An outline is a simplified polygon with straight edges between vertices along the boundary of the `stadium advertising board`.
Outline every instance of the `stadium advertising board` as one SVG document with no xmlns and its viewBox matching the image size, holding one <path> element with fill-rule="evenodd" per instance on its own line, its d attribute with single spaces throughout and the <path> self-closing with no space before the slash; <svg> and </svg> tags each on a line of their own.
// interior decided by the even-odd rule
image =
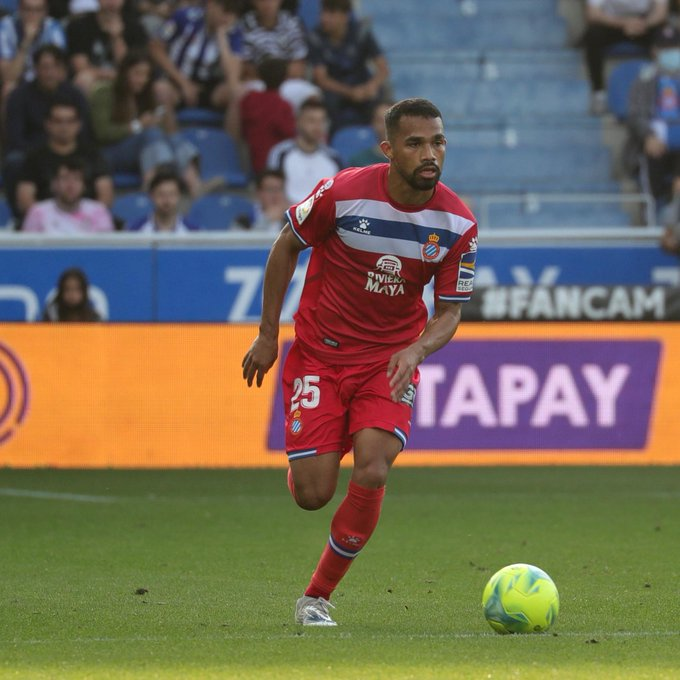
<svg viewBox="0 0 680 680">
<path fill-rule="evenodd" d="M 269 248 L 229 247 L 217 242 L 209 247 L 150 243 L 120 248 L 95 248 L 89 240 L 86 247 L 46 248 L 0 248 L 0 321 L 36 320 L 62 271 L 71 266 L 81 266 L 88 275 L 95 304 L 103 318 L 114 321 L 210 322 L 214 321 L 255 322 L 260 317 L 263 277 Z M 475 286 L 488 292 L 469 311 L 478 310 L 478 318 L 513 319 L 522 314 L 528 318 L 569 318 L 628 318 L 626 314 L 597 316 L 603 308 L 615 311 L 625 306 L 625 292 L 603 292 L 602 286 L 657 287 L 665 296 L 664 286 L 680 286 L 680 269 L 676 258 L 663 253 L 657 246 L 602 247 L 486 247 L 479 255 Z M 657 292 L 648 299 L 638 291 L 630 293 L 631 318 L 657 318 L 659 304 L 670 310 L 669 304 L 659 302 Z M 306 250 L 301 255 L 283 310 L 283 319 L 290 320 L 298 302 L 309 254 Z M 555 288 L 555 299 L 546 300 L 545 290 Z M 577 301 L 578 291 L 564 287 L 587 287 Z M 551 305 L 556 310 L 553 316 L 543 312 Z M 561 317 L 558 312 L 563 308 L 567 310 Z"/>
<path fill-rule="evenodd" d="M 463 308 L 463 319 L 467 321 L 555 321 L 559 320 L 584 321 L 675 321 L 680 320 L 680 287 L 662 286 L 613 286 L 593 285 L 587 286 L 565 285 L 547 286 L 505 286 L 478 288 L 471 300 Z"/>
<path fill-rule="evenodd" d="M 287 464 L 282 448 L 283 406 L 278 384 L 278 367 L 272 371 L 261 388 L 247 388 L 241 377 L 240 360 L 257 332 L 256 325 L 153 324 L 91 325 L 4 324 L 0 329 L 0 465 L 78 467 L 278 467 Z M 680 382 L 680 324 L 470 324 L 462 324 L 456 340 L 422 364 L 410 443 L 398 463 L 402 465 L 560 464 L 680 464 L 680 421 L 677 417 L 677 386 Z M 291 326 L 282 328 L 282 351 L 291 338 Z"/>
</svg>

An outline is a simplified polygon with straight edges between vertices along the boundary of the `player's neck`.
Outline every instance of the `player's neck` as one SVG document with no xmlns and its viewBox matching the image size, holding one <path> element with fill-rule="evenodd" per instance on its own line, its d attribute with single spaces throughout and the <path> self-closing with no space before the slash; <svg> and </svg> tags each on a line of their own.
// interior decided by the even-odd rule
<svg viewBox="0 0 680 680">
<path fill-rule="evenodd" d="M 387 192 L 390 199 L 396 203 L 406 206 L 418 206 L 423 205 L 431 199 L 434 193 L 434 189 L 420 190 L 414 188 L 396 171 L 390 167 L 387 174 Z"/>
</svg>

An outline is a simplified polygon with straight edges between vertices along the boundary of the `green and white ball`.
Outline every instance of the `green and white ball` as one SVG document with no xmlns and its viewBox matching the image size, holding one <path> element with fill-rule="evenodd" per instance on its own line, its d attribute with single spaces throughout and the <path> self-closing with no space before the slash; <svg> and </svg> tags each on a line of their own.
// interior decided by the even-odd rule
<svg viewBox="0 0 680 680">
<path fill-rule="evenodd" d="M 495 631 L 502 634 L 544 632 L 555 622 L 559 611 L 559 594 L 554 582 L 546 572 L 533 565 L 519 563 L 503 567 L 491 577 L 483 591 L 482 604 L 485 618 Z"/>
</svg>

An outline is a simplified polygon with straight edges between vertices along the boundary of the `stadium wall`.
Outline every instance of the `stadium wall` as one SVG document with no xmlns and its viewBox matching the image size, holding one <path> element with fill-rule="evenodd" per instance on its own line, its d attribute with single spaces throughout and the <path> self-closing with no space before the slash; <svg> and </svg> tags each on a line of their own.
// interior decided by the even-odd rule
<svg viewBox="0 0 680 680">
<path fill-rule="evenodd" d="M 0 341 L 0 465 L 14 467 L 283 467 L 286 461 L 283 451 L 283 406 L 278 384 L 279 362 L 260 389 L 247 388 L 241 377 L 241 358 L 257 332 L 255 324 L 98 324 L 68 325 L 3 323 Z M 677 416 L 677 387 L 680 383 L 680 323 L 552 323 L 539 324 L 463 323 L 455 340 L 423 363 L 409 446 L 397 463 L 403 465 L 592 464 L 680 464 L 680 420 Z M 291 326 L 282 328 L 282 356 L 292 336 Z"/>
<path fill-rule="evenodd" d="M 33 239 L 0 240 L 0 321 L 33 321 L 39 318 L 45 302 L 52 295 L 59 276 L 64 269 L 74 266 L 82 267 L 89 277 L 93 301 L 104 319 L 119 322 L 225 322 L 254 322 L 259 321 L 264 270 L 271 243 L 236 246 L 223 237 L 212 239 L 204 235 L 192 242 L 186 239 L 135 238 L 129 234 L 120 234 L 110 240 L 103 236 L 100 245 L 93 239 L 45 241 Z M 680 269 L 676 258 L 663 252 L 654 239 L 639 244 L 611 241 L 595 243 L 578 242 L 539 244 L 534 240 L 507 245 L 496 245 L 490 233 L 479 255 L 475 286 L 480 289 L 502 286 L 620 286 L 680 286 Z M 308 261 L 308 251 L 301 254 L 283 309 L 283 318 L 290 320 L 297 305 Z M 500 320 L 518 310 L 521 302 L 516 294 L 506 302 L 499 296 L 483 301 L 489 315 Z M 602 319 L 596 312 L 588 315 L 588 307 L 607 307 L 608 294 L 599 289 L 583 292 L 576 314 Z M 631 318 L 638 317 L 632 304 Z"/>
</svg>

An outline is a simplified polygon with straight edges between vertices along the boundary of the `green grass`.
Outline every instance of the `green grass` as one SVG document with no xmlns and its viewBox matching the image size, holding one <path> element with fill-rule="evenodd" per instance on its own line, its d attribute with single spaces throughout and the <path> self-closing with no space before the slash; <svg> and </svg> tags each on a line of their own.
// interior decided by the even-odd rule
<svg viewBox="0 0 680 680">
<path fill-rule="evenodd" d="M 426 680 L 432 678 L 680 678 L 680 468 L 564 468 L 396 469 L 392 472 L 379 529 L 335 594 L 337 629 L 300 629 L 292 624 L 292 606 L 306 584 L 326 538 L 331 515 L 341 496 L 321 512 L 307 513 L 297 508 L 287 494 L 284 471 L 0 471 L 0 678 L 373 678 Z M 498 636 L 484 621 L 479 600 L 486 581 L 502 565 L 520 561 L 536 564 L 552 575 L 562 595 L 560 617 L 553 630 L 544 635 Z M 109 497 L 109 502 L 10 496 L 7 489 Z"/>
</svg>

